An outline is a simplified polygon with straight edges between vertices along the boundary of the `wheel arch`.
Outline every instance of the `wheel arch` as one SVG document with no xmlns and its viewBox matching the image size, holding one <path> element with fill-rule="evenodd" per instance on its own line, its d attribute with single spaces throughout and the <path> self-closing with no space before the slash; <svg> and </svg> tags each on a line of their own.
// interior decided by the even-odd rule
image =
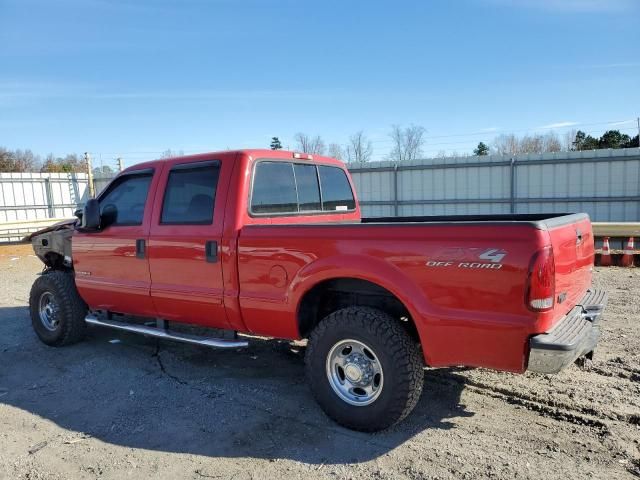
<svg viewBox="0 0 640 480">
<path fill-rule="evenodd" d="M 291 285 L 290 299 L 295 302 L 297 327 L 301 338 L 306 338 L 315 325 L 325 316 L 340 308 L 353 305 L 358 305 L 374 307 L 389 313 L 403 323 L 418 342 L 423 345 L 423 320 L 428 309 L 424 293 L 417 284 L 396 267 L 380 259 L 362 255 L 344 255 L 321 260 L 310 264 L 298 274 Z"/>
</svg>

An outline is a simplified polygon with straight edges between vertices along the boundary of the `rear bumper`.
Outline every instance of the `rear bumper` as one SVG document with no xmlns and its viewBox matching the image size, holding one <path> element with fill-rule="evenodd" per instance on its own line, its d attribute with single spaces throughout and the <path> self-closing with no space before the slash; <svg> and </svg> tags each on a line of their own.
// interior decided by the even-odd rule
<svg viewBox="0 0 640 480">
<path fill-rule="evenodd" d="M 559 322 L 548 332 L 531 337 L 529 343 L 530 350 L 529 355 L 528 370 L 533 372 L 549 374 L 556 373 L 570 365 L 578 358 L 594 351 L 600 336 L 600 321 L 607 302 L 607 293 L 601 290 L 590 289 L 576 306 Z"/>
</svg>

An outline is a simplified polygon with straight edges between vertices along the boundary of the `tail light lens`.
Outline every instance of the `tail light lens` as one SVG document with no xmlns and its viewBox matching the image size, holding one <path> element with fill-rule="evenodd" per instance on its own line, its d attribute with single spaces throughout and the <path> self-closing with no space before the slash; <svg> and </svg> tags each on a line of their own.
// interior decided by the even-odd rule
<svg viewBox="0 0 640 480">
<path fill-rule="evenodd" d="M 553 308 L 555 299 L 555 265 L 552 248 L 549 246 L 537 252 L 533 257 L 530 264 L 528 276 L 525 301 L 528 308 L 534 311 L 547 311 Z"/>
</svg>

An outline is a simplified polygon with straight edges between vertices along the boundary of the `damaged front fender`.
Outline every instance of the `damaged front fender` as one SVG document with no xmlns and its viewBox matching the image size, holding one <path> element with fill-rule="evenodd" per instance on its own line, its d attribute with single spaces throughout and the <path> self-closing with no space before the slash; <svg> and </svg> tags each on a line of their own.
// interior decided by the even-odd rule
<svg viewBox="0 0 640 480">
<path fill-rule="evenodd" d="M 31 242 L 36 255 L 44 264 L 53 269 L 58 269 L 71 268 L 73 263 L 71 240 L 76 224 L 77 219 L 70 219 L 55 224 L 32 234 L 27 237 Z"/>
</svg>

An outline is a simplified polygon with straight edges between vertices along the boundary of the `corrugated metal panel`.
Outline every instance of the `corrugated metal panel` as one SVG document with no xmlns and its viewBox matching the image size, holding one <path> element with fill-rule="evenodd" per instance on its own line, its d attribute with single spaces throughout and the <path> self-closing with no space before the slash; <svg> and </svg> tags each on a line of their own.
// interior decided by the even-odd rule
<svg viewBox="0 0 640 480">
<path fill-rule="evenodd" d="M 551 153 L 539 155 L 464 157 L 440 159 L 424 159 L 396 164 L 389 162 L 350 165 L 365 215 L 370 211 L 381 212 L 384 206 L 391 216 L 397 209 L 399 215 L 488 214 L 494 213 L 587 212 L 595 221 L 638 221 L 640 217 L 640 148 L 626 149 Z M 394 197 L 394 179 L 397 175 L 398 192 Z"/>
<path fill-rule="evenodd" d="M 362 206 L 362 216 L 369 217 L 388 217 L 394 215 L 393 208 L 389 206 L 379 205 L 366 205 Z"/>
<path fill-rule="evenodd" d="M 509 213 L 509 205 L 502 203 L 477 204 L 473 203 L 467 204 L 425 204 L 403 205 L 399 206 L 399 216 L 419 216 L 442 215 L 462 215 L 485 214 L 489 213 L 494 214 Z"/>
<path fill-rule="evenodd" d="M 67 218 L 72 217 L 76 207 L 87 199 L 87 174 L 47 173 L 0 173 L 0 224 L 19 221 L 40 220 L 50 218 Z"/>
</svg>

